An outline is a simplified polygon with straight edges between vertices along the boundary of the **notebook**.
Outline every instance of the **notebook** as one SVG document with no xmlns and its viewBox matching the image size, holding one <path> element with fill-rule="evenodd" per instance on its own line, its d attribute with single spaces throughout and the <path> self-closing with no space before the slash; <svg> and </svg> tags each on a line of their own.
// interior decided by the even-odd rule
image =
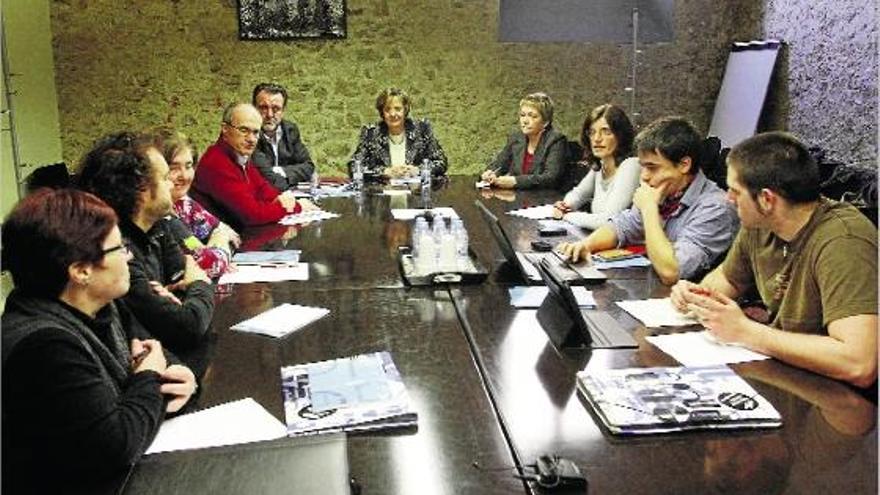
<svg viewBox="0 0 880 495">
<path fill-rule="evenodd" d="M 639 435 L 693 430 L 773 428 L 782 426 L 781 416 L 773 406 L 730 368 L 723 366 L 636 368 L 580 371 L 577 375 L 577 387 L 605 428 L 614 435 Z"/>
<path fill-rule="evenodd" d="M 400 375 L 388 352 L 376 352 L 361 355 L 320 362 L 283 367 L 281 373 L 285 415 L 289 435 L 293 436 L 344 431 L 361 431 L 416 425 L 418 415 L 412 408 L 409 397 Z"/>
</svg>

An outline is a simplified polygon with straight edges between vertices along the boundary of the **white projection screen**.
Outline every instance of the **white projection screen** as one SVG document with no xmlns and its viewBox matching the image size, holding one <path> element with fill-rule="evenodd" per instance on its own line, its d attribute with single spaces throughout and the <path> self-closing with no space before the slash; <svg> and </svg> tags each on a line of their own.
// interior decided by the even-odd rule
<svg viewBox="0 0 880 495">
<path fill-rule="evenodd" d="M 771 77 L 781 42 L 774 40 L 743 43 L 734 43 L 727 63 L 721 88 L 716 103 L 708 135 L 718 137 L 723 147 L 732 147 L 755 133 L 768 90 Z"/>
</svg>

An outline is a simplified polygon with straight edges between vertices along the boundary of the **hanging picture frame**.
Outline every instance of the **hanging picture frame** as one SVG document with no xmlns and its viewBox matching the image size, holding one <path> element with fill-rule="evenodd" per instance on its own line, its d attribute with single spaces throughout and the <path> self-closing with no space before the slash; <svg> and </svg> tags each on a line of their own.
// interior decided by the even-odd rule
<svg viewBox="0 0 880 495">
<path fill-rule="evenodd" d="M 239 40 L 262 40 L 346 38 L 346 0 L 238 0 Z"/>
</svg>

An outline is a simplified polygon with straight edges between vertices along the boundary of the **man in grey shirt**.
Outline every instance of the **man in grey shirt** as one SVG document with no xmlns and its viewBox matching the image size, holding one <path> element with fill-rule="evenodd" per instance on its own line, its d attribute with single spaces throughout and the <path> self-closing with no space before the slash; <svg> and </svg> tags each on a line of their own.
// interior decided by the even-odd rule
<svg viewBox="0 0 880 495">
<path fill-rule="evenodd" d="M 633 196 L 633 206 L 617 215 L 582 241 L 562 244 L 558 248 L 574 261 L 587 257 L 593 252 L 634 244 L 645 244 L 648 258 L 662 282 L 671 285 L 681 279 L 693 279 L 710 270 L 730 246 L 739 226 L 735 211 L 720 188 L 706 177 L 700 169 L 697 160 L 702 139 L 690 122 L 678 117 L 666 117 L 653 122 L 637 135 L 635 144 L 641 166 L 641 184 Z"/>
</svg>

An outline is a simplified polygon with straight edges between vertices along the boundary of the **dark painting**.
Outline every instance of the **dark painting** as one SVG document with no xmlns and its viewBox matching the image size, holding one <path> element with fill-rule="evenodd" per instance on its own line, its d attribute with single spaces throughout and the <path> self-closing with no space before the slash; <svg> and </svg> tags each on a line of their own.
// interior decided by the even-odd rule
<svg viewBox="0 0 880 495">
<path fill-rule="evenodd" d="M 290 39 L 297 38 L 344 38 L 346 34 L 345 0 L 238 0 L 239 26 L 239 37 L 243 40 Z"/>
</svg>

